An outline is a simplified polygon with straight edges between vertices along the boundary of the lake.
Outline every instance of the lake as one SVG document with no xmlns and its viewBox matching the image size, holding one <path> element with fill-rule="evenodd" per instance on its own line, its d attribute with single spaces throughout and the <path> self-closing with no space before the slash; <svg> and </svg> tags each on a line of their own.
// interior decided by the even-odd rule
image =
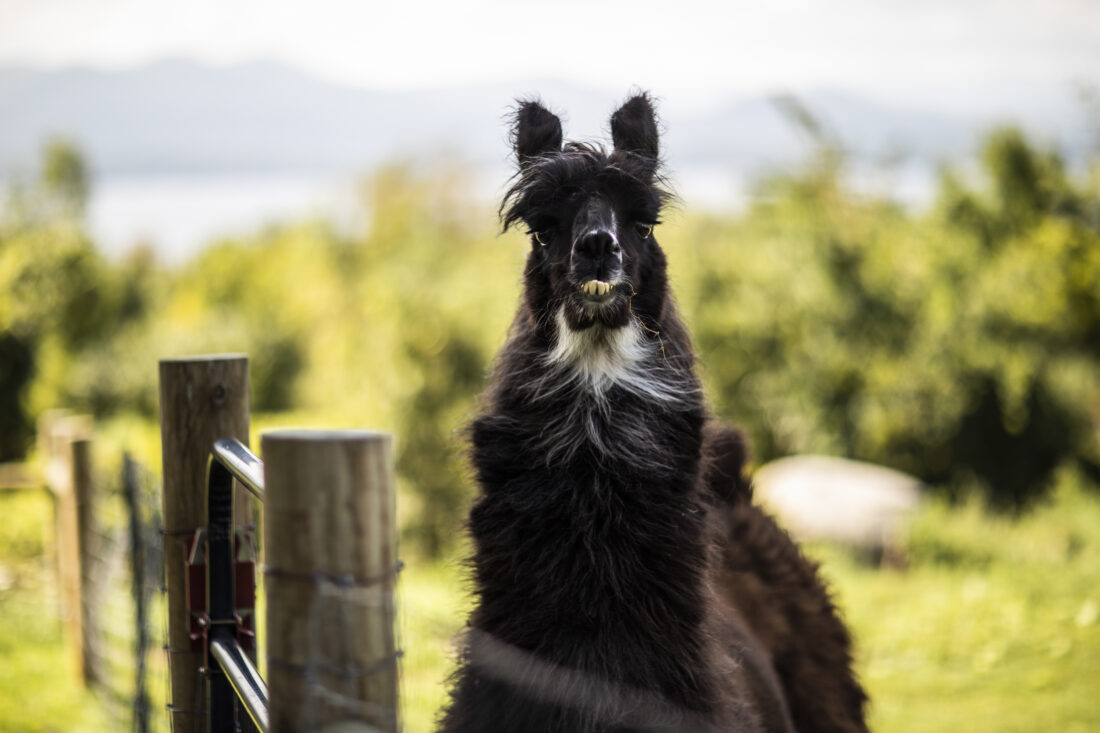
<svg viewBox="0 0 1100 733">
<path fill-rule="evenodd" d="M 267 225 L 322 217 L 332 222 L 340 232 L 359 232 L 366 225 L 368 214 L 356 191 L 360 177 L 325 174 L 233 174 L 105 176 L 95 180 L 88 213 L 89 230 L 97 246 L 109 259 L 118 260 L 139 245 L 151 247 L 164 264 L 177 264 L 188 260 L 217 238 L 252 234 Z M 701 208 L 713 211 L 739 211 L 749 202 L 751 175 L 715 168 L 696 168 L 672 177 L 685 209 Z M 854 176 L 853 185 L 860 190 L 889 194 L 909 205 L 920 206 L 929 202 L 935 182 L 930 170 L 907 168 L 885 177 L 870 170 Z M 494 210 L 493 200 L 499 196 L 508 174 L 501 171 L 483 171 L 473 177 L 472 197 L 486 202 L 487 216 Z"/>
<path fill-rule="evenodd" d="M 191 257 L 216 238 L 251 233 L 268 224 L 324 216 L 343 226 L 353 226 L 363 212 L 356 200 L 356 182 L 354 178 L 314 175 L 250 175 L 180 176 L 176 175 L 106 177 L 95 181 L 88 214 L 90 232 L 98 247 L 111 259 L 118 259 L 138 245 L 149 245 L 165 263 L 179 263 Z"/>
</svg>

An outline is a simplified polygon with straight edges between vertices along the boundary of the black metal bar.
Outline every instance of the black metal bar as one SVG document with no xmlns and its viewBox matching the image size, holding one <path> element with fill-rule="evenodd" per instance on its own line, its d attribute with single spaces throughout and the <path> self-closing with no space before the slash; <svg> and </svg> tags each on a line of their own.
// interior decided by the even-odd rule
<svg viewBox="0 0 1100 733">
<path fill-rule="evenodd" d="M 221 439 L 215 442 L 208 464 L 207 477 L 207 538 L 206 559 L 207 637 L 208 643 L 207 676 L 209 715 L 207 719 L 210 733 L 256 730 L 250 719 L 236 720 L 237 696 L 229 670 L 223 668 L 214 648 L 215 642 L 226 643 L 229 639 L 236 645 L 235 635 L 238 623 L 235 605 L 235 561 L 233 543 L 233 479 L 237 478 L 240 483 L 262 501 L 263 497 L 262 462 L 239 441 L 232 439 Z M 250 701 L 243 701 L 247 710 Z"/>
<path fill-rule="evenodd" d="M 221 626 L 236 626 L 234 602 L 234 577 L 235 573 L 232 532 L 233 475 L 217 460 L 216 454 L 211 456 L 208 466 L 207 501 L 206 595 L 208 610 L 208 637 Z M 207 661 L 207 700 L 210 707 L 208 730 L 212 733 L 232 733 L 236 730 L 235 717 L 235 696 L 227 678 L 220 668 Z"/>
<path fill-rule="evenodd" d="M 265 733 L 269 730 L 268 715 L 268 691 L 266 685 L 247 654 L 229 631 L 216 629 L 210 645 L 211 654 L 224 671 L 228 680 L 254 723 L 261 732 Z"/>
<path fill-rule="evenodd" d="M 231 438 L 224 438 L 216 441 L 213 447 L 213 455 L 242 485 L 262 502 L 264 498 L 264 489 L 263 466 L 262 461 L 238 440 Z"/>
</svg>

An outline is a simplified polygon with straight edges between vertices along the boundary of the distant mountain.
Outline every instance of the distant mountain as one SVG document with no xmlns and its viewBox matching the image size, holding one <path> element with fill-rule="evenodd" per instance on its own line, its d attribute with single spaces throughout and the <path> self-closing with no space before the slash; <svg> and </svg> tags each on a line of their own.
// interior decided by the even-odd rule
<svg viewBox="0 0 1100 733">
<path fill-rule="evenodd" d="M 79 69 L 52 72 L 0 71 L 0 160 L 6 166 L 31 160 L 44 135 L 63 134 L 79 141 L 100 173 L 214 172 L 232 170 L 343 170 L 375 164 L 381 155 L 414 145 L 425 132 L 434 132 L 438 125 L 416 100 L 328 84 L 285 67 L 260 63 L 218 69 L 181 61 L 167 61 L 132 70 L 110 71 Z"/>
<path fill-rule="evenodd" d="M 48 71 L 13 68 L 0 69 L 0 176 L 32 166 L 43 139 L 59 133 L 79 142 L 99 174 L 206 174 L 227 172 L 344 173 L 362 171 L 394 157 L 425 157 L 437 151 L 455 151 L 478 167 L 503 169 L 508 155 L 505 116 L 513 97 L 538 93 L 554 108 L 567 111 L 567 134 L 595 136 L 605 132 L 607 116 L 616 101 L 604 92 L 553 81 L 490 85 L 399 93 L 372 91 L 329 83 L 286 66 L 264 62 L 216 68 L 184 60 L 169 60 L 129 70 L 71 69 Z M 742 175 L 797 160 L 807 150 L 807 140 L 768 97 L 720 99 L 701 112 L 685 112 L 672 101 L 661 107 L 667 132 L 664 149 L 674 171 L 710 170 Z M 857 154 L 868 158 L 902 152 L 927 162 L 966 153 L 974 143 L 981 119 L 952 117 L 942 111 L 905 109 L 840 92 L 820 91 L 799 98 L 830 133 Z M 1065 142 L 1071 153 L 1083 145 L 1083 127 L 1056 128 L 1065 114 L 1043 101 L 1047 119 L 1054 119 L 1048 137 L 1073 136 Z"/>
<path fill-rule="evenodd" d="M 813 92 L 797 97 L 797 104 L 810 114 L 823 137 L 834 141 L 857 155 L 874 157 L 903 154 L 930 159 L 966 154 L 974 142 L 974 131 L 965 124 L 932 114 L 894 108 L 851 95 L 827 92 Z M 675 146 L 685 163 L 692 165 L 722 165 L 739 170 L 752 169 L 763 163 L 788 164 L 802 156 L 812 142 L 810 136 L 785 114 L 781 97 L 730 100 L 703 116 L 686 120 L 670 132 L 669 147 Z"/>
</svg>

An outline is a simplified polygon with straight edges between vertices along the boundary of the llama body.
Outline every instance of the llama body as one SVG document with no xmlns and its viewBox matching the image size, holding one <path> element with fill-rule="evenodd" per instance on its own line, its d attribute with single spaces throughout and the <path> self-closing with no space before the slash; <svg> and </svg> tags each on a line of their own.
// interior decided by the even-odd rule
<svg viewBox="0 0 1100 733">
<path fill-rule="evenodd" d="M 691 343 L 669 295 L 665 259 L 653 235 L 665 197 L 657 182 L 657 128 L 647 97 L 633 97 L 611 118 L 614 151 L 570 142 L 563 148 L 559 119 L 532 101 L 517 111 L 515 146 L 521 170 L 505 201 L 504 225 L 524 222 L 533 236 L 525 273 L 525 294 L 508 341 L 499 356 L 481 414 L 471 425 L 472 460 L 481 490 L 469 517 L 477 598 L 443 731 L 794 731 L 799 730 L 862 730 L 862 692 L 851 678 L 846 634 L 811 569 L 794 549 L 791 557 L 779 552 L 778 570 L 793 562 L 809 573 L 789 572 L 793 587 L 810 584 L 811 603 L 775 609 L 792 623 L 776 625 L 762 603 L 781 607 L 786 587 L 768 600 L 774 588 L 760 572 L 790 580 L 771 565 L 776 535 L 744 531 L 768 520 L 750 508 L 740 475 L 743 449 L 737 434 L 711 424 L 695 371 Z M 856 690 L 853 727 L 809 727 L 803 721 L 819 712 L 793 709 L 821 691 L 807 678 L 806 664 L 788 664 L 775 651 L 806 654 L 789 634 L 806 606 L 825 614 L 840 629 L 840 669 L 829 670 Z M 734 549 L 738 533 L 764 538 L 761 546 Z M 754 599 L 742 599 L 734 584 L 749 585 Z M 770 632 L 771 649 L 754 626 Z"/>
</svg>

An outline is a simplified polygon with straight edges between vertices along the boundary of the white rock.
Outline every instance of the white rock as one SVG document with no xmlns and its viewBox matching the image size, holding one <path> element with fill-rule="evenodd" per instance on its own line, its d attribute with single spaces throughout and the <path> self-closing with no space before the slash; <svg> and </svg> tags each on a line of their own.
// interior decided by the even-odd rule
<svg viewBox="0 0 1100 733">
<path fill-rule="evenodd" d="M 899 546 L 901 528 L 919 504 L 922 485 L 916 478 L 895 470 L 872 464 L 825 456 L 804 455 L 784 458 L 762 466 L 753 477 L 754 495 L 764 508 L 775 515 L 782 525 L 797 539 L 826 539 L 864 548 L 877 549 Z"/>
</svg>

